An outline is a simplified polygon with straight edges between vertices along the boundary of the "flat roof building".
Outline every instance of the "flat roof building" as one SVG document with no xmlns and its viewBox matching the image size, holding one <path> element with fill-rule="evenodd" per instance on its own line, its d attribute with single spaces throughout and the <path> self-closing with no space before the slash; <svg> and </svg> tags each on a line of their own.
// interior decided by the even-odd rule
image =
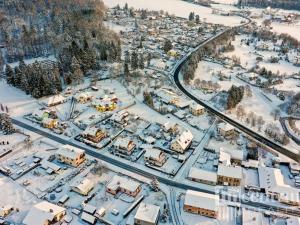
<svg viewBox="0 0 300 225">
<path fill-rule="evenodd" d="M 217 176 L 216 172 L 209 171 L 201 169 L 195 167 L 191 167 L 191 168 L 188 175 L 188 179 L 194 181 L 211 185 L 216 185 L 217 183 Z"/>
</svg>

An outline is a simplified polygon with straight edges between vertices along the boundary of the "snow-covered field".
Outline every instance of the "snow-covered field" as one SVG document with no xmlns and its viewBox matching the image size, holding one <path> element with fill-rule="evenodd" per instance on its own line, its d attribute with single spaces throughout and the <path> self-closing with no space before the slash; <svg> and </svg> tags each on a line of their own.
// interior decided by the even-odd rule
<svg viewBox="0 0 300 225">
<path fill-rule="evenodd" d="M 235 16 L 223 16 L 212 14 L 211 15 L 212 9 L 204 6 L 197 5 L 179 0 L 150 0 L 152 1 L 146 0 L 104 0 L 104 3 L 109 7 L 113 7 L 117 5 L 124 6 L 127 2 L 129 7 L 149 9 L 150 10 L 158 10 L 156 11 L 162 10 L 166 11 L 177 16 L 187 18 L 190 12 L 195 12 L 195 14 L 199 14 L 201 19 L 205 18 L 207 22 L 217 24 L 223 24 L 229 26 L 234 26 L 240 24 L 242 18 Z M 227 1 L 223 0 L 221 1 Z"/>
<path fill-rule="evenodd" d="M 28 95 L 27 95 L 22 91 L 14 87 L 9 86 L 6 82 L 2 81 L 0 81 L 0 104 L 4 105 L 4 107 L 8 106 L 9 113 L 14 114 L 21 114 L 25 111 L 31 109 L 32 109 L 38 105 L 36 103 L 37 101 Z"/>
</svg>

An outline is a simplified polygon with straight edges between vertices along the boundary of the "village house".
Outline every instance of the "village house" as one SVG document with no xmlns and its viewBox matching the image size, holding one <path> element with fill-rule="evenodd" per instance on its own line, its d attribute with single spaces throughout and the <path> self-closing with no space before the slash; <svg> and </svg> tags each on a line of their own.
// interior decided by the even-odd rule
<svg viewBox="0 0 300 225">
<path fill-rule="evenodd" d="M 117 106 L 116 101 L 116 100 L 108 98 L 106 98 L 101 100 L 97 99 L 92 102 L 92 106 L 94 106 L 95 107 L 97 111 L 102 112 L 112 111 L 116 109 Z"/>
<path fill-rule="evenodd" d="M 144 158 L 145 162 L 150 164 L 151 165 L 159 166 L 159 167 L 163 166 L 167 159 L 166 155 L 161 150 L 153 148 L 149 149 L 146 149 L 146 151 L 144 155 Z"/>
<path fill-rule="evenodd" d="M 95 127 L 88 127 L 81 135 L 88 140 L 94 142 L 94 143 L 98 143 L 102 140 L 107 137 L 107 134 L 103 131 Z"/>
<path fill-rule="evenodd" d="M 67 101 L 67 99 L 61 95 L 60 94 L 58 95 L 52 96 L 42 102 L 42 103 L 48 107 L 52 107 L 63 103 Z"/>
<path fill-rule="evenodd" d="M 46 117 L 44 119 L 43 117 L 42 123 L 43 127 L 50 129 L 53 129 L 58 128 L 59 123 L 57 119 L 54 119 Z"/>
<path fill-rule="evenodd" d="M 187 190 L 185 197 L 184 206 L 184 211 L 208 217 L 215 218 L 218 216 L 219 206 L 219 196 L 217 195 L 210 194 L 191 190 Z"/>
<path fill-rule="evenodd" d="M 222 123 L 218 124 L 218 128 L 217 126 L 218 131 L 220 134 L 221 135 L 226 138 L 230 138 L 231 135 L 232 137 L 235 133 L 235 128 L 231 125 L 227 123 L 223 122 L 225 123 Z"/>
<path fill-rule="evenodd" d="M 44 118 L 48 118 L 49 116 L 49 112 L 48 112 L 44 110 L 36 109 L 37 110 L 33 111 L 31 115 L 37 120 L 39 121 L 43 121 Z"/>
<path fill-rule="evenodd" d="M 131 155 L 135 148 L 136 148 L 136 144 L 131 140 L 129 139 L 131 138 L 118 138 L 114 144 L 113 143 L 113 148 L 114 146 L 115 150 L 122 154 L 129 155 Z"/>
<path fill-rule="evenodd" d="M 133 180 L 131 180 L 127 178 L 116 175 L 115 175 L 109 183 L 107 184 L 106 191 L 114 195 L 115 195 L 119 192 L 120 192 L 124 193 L 133 197 L 137 196 L 141 189 L 141 184 Z"/>
<path fill-rule="evenodd" d="M 39 203 L 38 203 L 32 207 L 28 213 L 23 221 L 23 225 L 49 225 L 54 224 L 61 221 L 66 214 L 66 209 L 64 208 L 48 202 L 47 201 L 43 201 Z"/>
<path fill-rule="evenodd" d="M 190 104 L 190 110 L 191 114 L 195 116 L 199 116 L 203 114 L 204 114 L 205 110 L 205 108 L 199 104 L 195 103 L 197 102 L 192 102 L 194 103 Z"/>
<path fill-rule="evenodd" d="M 92 97 L 91 93 L 87 92 L 83 93 L 79 93 L 79 94 L 75 96 L 76 101 L 82 104 L 86 103 L 90 101 L 91 101 L 93 96 Z"/>
<path fill-rule="evenodd" d="M 191 144 L 193 139 L 193 134 L 188 130 L 186 130 L 183 132 L 174 139 L 171 144 L 171 149 L 179 153 L 183 153 L 189 148 Z"/>
<path fill-rule="evenodd" d="M 223 185 L 234 186 L 240 186 L 242 182 L 243 177 L 242 168 L 238 166 L 236 167 L 230 166 L 220 165 L 219 164 L 217 173 L 218 179 L 218 183 Z"/>
<path fill-rule="evenodd" d="M 217 176 L 216 172 L 214 172 L 197 168 L 195 167 L 191 167 L 191 168 L 188 175 L 188 179 L 193 181 L 210 185 L 217 185 Z"/>
<path fill-rule="evenodd" d="M 5 205 L 5 206 L 0 207 L 0 217 L 4 218 L 5 217 L 9 215 L 13 210 L 13 207 L 9 205 Z"/>
<path fill-rule="evenodd" d="M 57 160 L 59 161 L 75 167 L 77 167 L 82 163 L 85 161 L 85 151 L 81 149 L 69 145 L 65 145 L 61 147 L 60 148 L 56 153 Z"/>
<path fill-rule="evenodd" d="M 299 189 L 290 186 L 284 183 L 284 176 L 282 175 L 281 170 L 277 168 L 263 167 L 259 167 L 258 169 L 259 183 L 261 190 L 263 191 L 269 196 L 279 201 L 279 202 L 295 206 L 299 206 L 300 204 L 300 193 Z"/>
<path fill-rule="evenodd" d="M 175 132 L 178 128 L 178 127 L 177 123 L 169 121 L 167 122 L 165 122 L 162 126 L 164 131 L 167 132 Z"/>
<path fill-rule="evenodd" d="M 149 204 L 145 204 L 143 201 L 139 206 L 137 211 L 134 217 L 134 224 L 139 225 L 155 225 L 158 223 L 160 211 L 160 207 L 155 205 Z"/>
<path fill-rule="evenodd" d="M 84 196 L 87 196 L 92 189 L 94 188 L 94 184 L 92 180 L 85 178 L 87 179 L 80 180 L 82 181 L 77 182 L 73 185 L 71 185 L 71 187 L 72 191 L 76 192 Z"/>
</svg>

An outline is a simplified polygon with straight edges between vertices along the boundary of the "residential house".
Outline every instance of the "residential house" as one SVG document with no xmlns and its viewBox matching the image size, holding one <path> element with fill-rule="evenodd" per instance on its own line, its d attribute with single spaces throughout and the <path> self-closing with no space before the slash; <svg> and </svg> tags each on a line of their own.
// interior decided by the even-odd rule
<svg viewBox="0 0 300 225">
<path fill-rule="evenodd" d="M 76 97 L 76 101 L 82 104 L 86 103 L 90 101 L 91 101 L 93 96 L 92 97 L 91 93 L 87 92 L 83 93 L 81 93 L 77 95 L 76 95 L 75 99 Z"/>
<path fill-rule="evenodd" d="M 59 161 L 68 164 L 72 166 L 77 167 L 82 163 L 85 161 L 85 151 L 81 149 L 69 145 L 65 145 L 61 147 L 60 148 L 56 153 L 56 156 L 58 160 Z"/>
<path fill-rule="evenodd" d="M 82 180 L 78 182 L 77 182 L 73 185 L 71 185 L 71 187 L 72 191 L 76 192 L 84 196 L 87 196 L 89 193 L 94 187 L 94 182 L 89 179 L 86 178 Z"/>
<path fill-rule="evenodd" d="M 109 183 L 107 184 L 106 191 L 114 195 L 115 195 L 119 192 L 120 192 L 124 193 L 133 197 L 137 196 L 141 189 L 141 184 L 133 180 L 131 180 L 127 178 L 116 175 L 115 175 Z"/>
<path fill-rule="evenodd" d="M 200 192 L 195 191 L 191 190 L 187 190 L 185 197 L 184 206 L 184 210 L 187 212 L 193 213 L 208 217 L 215 218 L 218 216 L 219 206 L 219 196 L 217 195 Z"/>
<path fill-rule="evenodd" d="M 217 173 L 218 179 L 218 183 L 223 185 L 234 186 L 240 186 L 242 182 L 243 177 L 242 168 L 238 166 L 234 167 L 232 166 L 220 165 L 219 164 Z"/>
<path fill-rule="evenodd" d="M 116 151 L 120 152 L 119 153 L 127 155 L 131 155 L 135 148 L 136 148 L 136 144 L 131 140 L 129 139 L 131 138 L 118 138 L 114 144 L 113 145 Z"/>
<path fill-rule="evenodd" d="M 42 103 L 48 107 L 50 107 L 58 105 L 63 103 L 67 101 L 67 99 L 61 95 L 60 94 L 58 95 L 52 96 L 42 102 Z"/>
<path fill-rule="evenodd" d="M 94 142 L 94 143 L 98 143 L 102 140 L 107 137 L 107 136 L 106 132 L 103 131 L 95 127 L 88 127 L 81 135 L 88 140 Z"/>
<path fill-rule="evenodd" d="M 258 169 L 259 183 L 261 190 L 265 192 L 268 196 L 272 197 L 280 202 L 291 205 L 295 206 L 299 206 L 300 204 L 300 193 L 299 189 L 293 187 L 286 184 L 285 184 L 284 180 L 284 176 L 282 175 L 281 170 L 277 168 L 265 167 L 259 167 Z"/>
<path fill-rule="evenodd" d="M 163 166 L 167 159 L 166 155 L 161 150 L 153 148 L 149 148 L 151 149 L 146 149 L 146 151 L 144 155 L 144 158 L 145 162 L 150 164 L 151 165 L 159 166 L 159 167 Z"/>
<path fill-rule="evenodd" d="M 226 138 L 228 138 L 233 135 L 235 134 L 235 128 L 231 125 L 227 123 L 222 123 L 218 124 L 218 131 L 220 134 L 221 135 Z"/>
<path fill-rule="evenodd" d="M 46 117 L 44 119 L 43 117 L 42 123 L 43 127 L 47 128 L 52 129 L 58 128 L 59 123 L 57 119 L 54 119 Z"/>
<path fill-rule="evenodd" d="M 190 110 L 191 114 L 195 116 L 199 116 L 203 114 L 204 114 L 205 110 L 205 108 L 199 104 L 195 103 L 197 102 L 192 102 L 194 103 L 190 104 Z"/>
<path fill-rule="evenodd" d="M 39 203 L 38 203 L 32 207 L 28 213 L 23 221 L 23 224 L 28 225 L 49 225 L 54 224 L 58 222 L 61 222 L 63 218 L 66 214 L 66 209 L 64 208 L 48 202 L 47 201 L 43 201 Z"/>
<path fill-rule="evenodd" d="M 158 224 L 159 217 L 160 211 L 160 207 L 155 205 L 149 204 L 145 204 L 143 201 L 139 206 L 137 211 L 134 217 L 134 224 L 139 225 L 154 225 Z"/>
<path fill-rule="evenodd" d="M 183 132 L 174 139 L 171 144 L 171 149 L 175 151 L 180 153 L 184 153 L 190 146 L 192 143 L 193 138 L 193 134 L 188 130 L 186 130 Z"/>
</svg>

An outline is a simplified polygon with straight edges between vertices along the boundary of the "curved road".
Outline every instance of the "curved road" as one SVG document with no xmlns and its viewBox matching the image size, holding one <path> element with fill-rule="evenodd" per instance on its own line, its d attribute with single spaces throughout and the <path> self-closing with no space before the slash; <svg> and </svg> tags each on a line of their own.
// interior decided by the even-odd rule
<svg viewBox="0 0 300 225">
<path fill-rule="evenodd" d="M 79 145 L 73 142 L 59 137 L 55 135 L 28 124 L 16 119 L 12 118 L 12 122 L 16 125 L 50 139 L 63 145 L 68 144 L 72 146 L 80 148 L 85 150 L 86 154 L 106 162 L 112 164 L 121 168 L 148 178 L 152 178 L 153 174 L 147 170 L 140 169 L 131 164 L 126 163 L 110 157 L 100 152 L 97 152 L 90 147 Z M 256 134 L 249 129 L 232 120 L 221 113 L 217 111 L 205 103 L 200 101 L 196 97 L 191 94 L 183 87 L 179 81 L 179 74 L 181 69 L 183 65 L 188 59 L 191 54 L 206 44 L 220 36 L 224 33 L 231 29 L 227 29 L 222 32 L 211 38 L 205 41 L 196 48 L 186 56 L 178 63 L 173 71 L 175 83 L 180 90 L 188 96 L 193 99 L 197 102 L 205 107 L 210 111 L 224 120 L 230 123 L 236 127 L 260 141 L 265 141 L 271 147 L 278 150 L 279 146 L 262 137 Z M 244 198 L 240 198 L 240 203 L 249 207 L 254 207 L 269 210 L 275 210 L 282 213 L 295 216 L 300 216 L 300 210 L 291 209 L 284 207 L 268 205 L 268 204 L 261 202 L 252 201 Z M 171 187 L 179 188 L 184 190 L 188 190 L 188 189 L 207 193 L 216 194 L 220 194 L 219 191 L 213 191 L 202 188 L 197 185 L 193 185 L 182 183 L 176 181 L 171 178 L 166 178 L 162 176 L 157 176 L 158 181 L 167 185 Z M 226 199 L 230 197 L 223 194 L 222 197 Z M 279 152 L 284 149 L 279 149 Z M 180 221 L 176 221 L 177 224 Z M 244 26 L 244 24 L 240 26 Z"/>
<path fill-rule="evenodd" d="M 300 163 L 300 155 L 293 152 L 268 139 L 265 137 L 257 133 L 251 129 L 236 121 L 232 119 L 223 113 L 219 111 L 205 102 L 199 99 L 188 91 L 181 83 L 179 78 L 180 72 L 183 66 L 189 59 L 189 57 L 199 49 L 224 34 L 228 29 L 205 41 L 196 48 L 180 61 L 175 67 L 173 71 L 173 76 L 174 82 L 178 89 L 188 97 L 204 107 L 209 111 L 223 120 L 229 123 L 250 136 L 254 139 L 273 149 L 289 158 L 294 160 Z M 240 26 L 244 26 L 244 24 Z"/>
</svg>

